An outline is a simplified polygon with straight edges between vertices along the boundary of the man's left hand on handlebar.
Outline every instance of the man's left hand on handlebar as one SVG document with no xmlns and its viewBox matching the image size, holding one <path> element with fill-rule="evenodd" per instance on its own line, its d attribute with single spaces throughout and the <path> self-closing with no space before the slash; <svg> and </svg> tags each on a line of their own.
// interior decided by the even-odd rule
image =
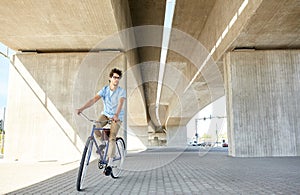
<svg viewBox="0 0 300 195">
<path fill-rule="evenodd" d="M 112 121 L 118 122 L 120 120 L 117 115 L 114 115 L 112 119 Z"/>
<path fill-rule="evenodd" d="M 76 114 L 80 115 L 79 114 L 83 111 L 80 109 L 76 109 Z"/>
</svg>

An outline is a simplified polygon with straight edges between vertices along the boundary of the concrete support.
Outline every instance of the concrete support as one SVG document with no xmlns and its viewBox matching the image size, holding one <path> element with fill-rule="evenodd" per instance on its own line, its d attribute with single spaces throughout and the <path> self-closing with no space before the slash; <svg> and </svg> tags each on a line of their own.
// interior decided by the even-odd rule
<svg viewBox="0 0 300 195">
<path fill-rule="evenodd" d="M 187 144 L 187 130 L 186 126 L 168 126 L 167 129 L 167 146 L 178 147 L 185 147 Z"/>
<path fill-rule="evenodd" d="M 300 111 L 300 86 L 299 82 L 300 76 L 300 50 L 275 50 L 273 51 L 259 51 L 229 52 L 224 59 L 225 69 L 225 79 L 227 103 L 228 132 L 229 144 L 229 155 L 239 157 L 283 156 L 300 156 Z"/>
<path fill-rule="evenodd" d="M 75 109 L 81 106 L 95 95 L 104 85 L 108 84 L 108 75 L 111 68 L 116 67 L 126 71 L 127 62 L 124 54 L 119 52 L 99 52 L 97 53 L 57 53 L 39 54 L 35 53 L 25 54 L 19 54 L 15 56 L 14 63 L 10 69 L 10 76 L 7 115 L 7 128 L 5 152 L 5 158 L 14 160 L 53 161 L 71 161 L 80 159 L 86 138 L 90 135 L 91 124 L 79 116 L 75 114 Z M 102 110 L 102 101 L 84 112 L 93 119 L 97 118 Z M 127 125 L 125 120 L 119 134 L 126 138 L 125 130 Z M 126 75 L 121 81 L 120 86 L 126 87 Z"/>
<path fill-rule="evenodd" d="M 127 134 L 128 136 L 128 150 L 145 150 L 148 145 L 148 126 L 128 126 Z"/>
</svg>

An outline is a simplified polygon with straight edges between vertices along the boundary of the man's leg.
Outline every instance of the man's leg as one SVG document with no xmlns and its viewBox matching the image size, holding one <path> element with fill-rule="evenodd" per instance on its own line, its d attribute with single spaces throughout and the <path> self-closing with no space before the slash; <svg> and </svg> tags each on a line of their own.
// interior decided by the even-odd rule
<svg viewBox="0 0 300 195">
<path fill-rule="evenodd" d="M 102 123 L 97 123 L 97 128 L 101 128 L 105 126 L 108 122 L 107 121 L 108 119 L 109 118 L 104 115 L 100 115 L 99 119 L 97 120 L 101 122 Z M 104 138 L 104 132 L 102 131 L 96 130 L 95 132 L 95 136 L 100 142 L 100 146 L 102 142 L 103 144 Z"/>
<path fill-rule="evenodd" d="M 121 121 L 115 122 L 114 120 L 111 124 L 110 136 L 109 137 L 109 142 L 108 155 L 109 159 L 111 159 L 115 156 L 116 142 L 116 137 L 118 133 L 119 129 L 121 125 Z"/>
<path fill-rule="evenodd" d="M 116 144 L 116 137 L 119 129 L 121 125 L 121 123 L 119 120 L 118 122 L 112 121 L 111 126 L 109 140 L 108 157 L 108 166 L 105 168 L 104 173 L 107 177 L 108 176 L 111 174 L 112 169 L 111 164 L 112 166 L 113 157 L 115 156 Z"/>
</svg>

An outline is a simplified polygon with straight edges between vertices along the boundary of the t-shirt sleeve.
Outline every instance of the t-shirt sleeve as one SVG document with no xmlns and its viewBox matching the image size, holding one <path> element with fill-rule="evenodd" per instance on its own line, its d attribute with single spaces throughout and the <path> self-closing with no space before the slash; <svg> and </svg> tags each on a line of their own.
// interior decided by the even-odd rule
<svg viewBox="0 0 300 195">
<path fill-rule="evenodd" d="M 126 92 L 123 88 L 120 95 L 120 97 L 127 99 L 126 98 Z"/>
<path fill-rule="evenodd" d="M 104 97 L 105 93 L 105 88 L 107 87 L 103 87 L 97 94 L 101 97 Z"/>
</svg>

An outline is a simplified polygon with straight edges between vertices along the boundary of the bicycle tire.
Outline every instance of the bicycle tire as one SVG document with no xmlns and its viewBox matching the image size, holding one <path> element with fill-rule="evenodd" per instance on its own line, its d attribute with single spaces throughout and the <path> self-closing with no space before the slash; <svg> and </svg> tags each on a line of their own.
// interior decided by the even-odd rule
<svg viewBox="0 0 300 195">
<path fill-rule="evenodd" d="M 123 165 L 125 157 L 125 144 L 124 140 L 120 137 L 116 138 L 116 153 L 112 164 L 112 168 L 111 177 L 115 179 L 119 177 L 123 169 Z"/>
<path fill-rule="evenodd" d="M 77 190 L 77 191 L 81 191 L 83 189 L 84 181 L 86 174 L 89 163 L 90 158 L 92 150 L 93 145 L 93 141 L 91 137 L 89 137 L 86 143 L 82 156 L 78 173 L 76 186 Z"/>
</svg>

